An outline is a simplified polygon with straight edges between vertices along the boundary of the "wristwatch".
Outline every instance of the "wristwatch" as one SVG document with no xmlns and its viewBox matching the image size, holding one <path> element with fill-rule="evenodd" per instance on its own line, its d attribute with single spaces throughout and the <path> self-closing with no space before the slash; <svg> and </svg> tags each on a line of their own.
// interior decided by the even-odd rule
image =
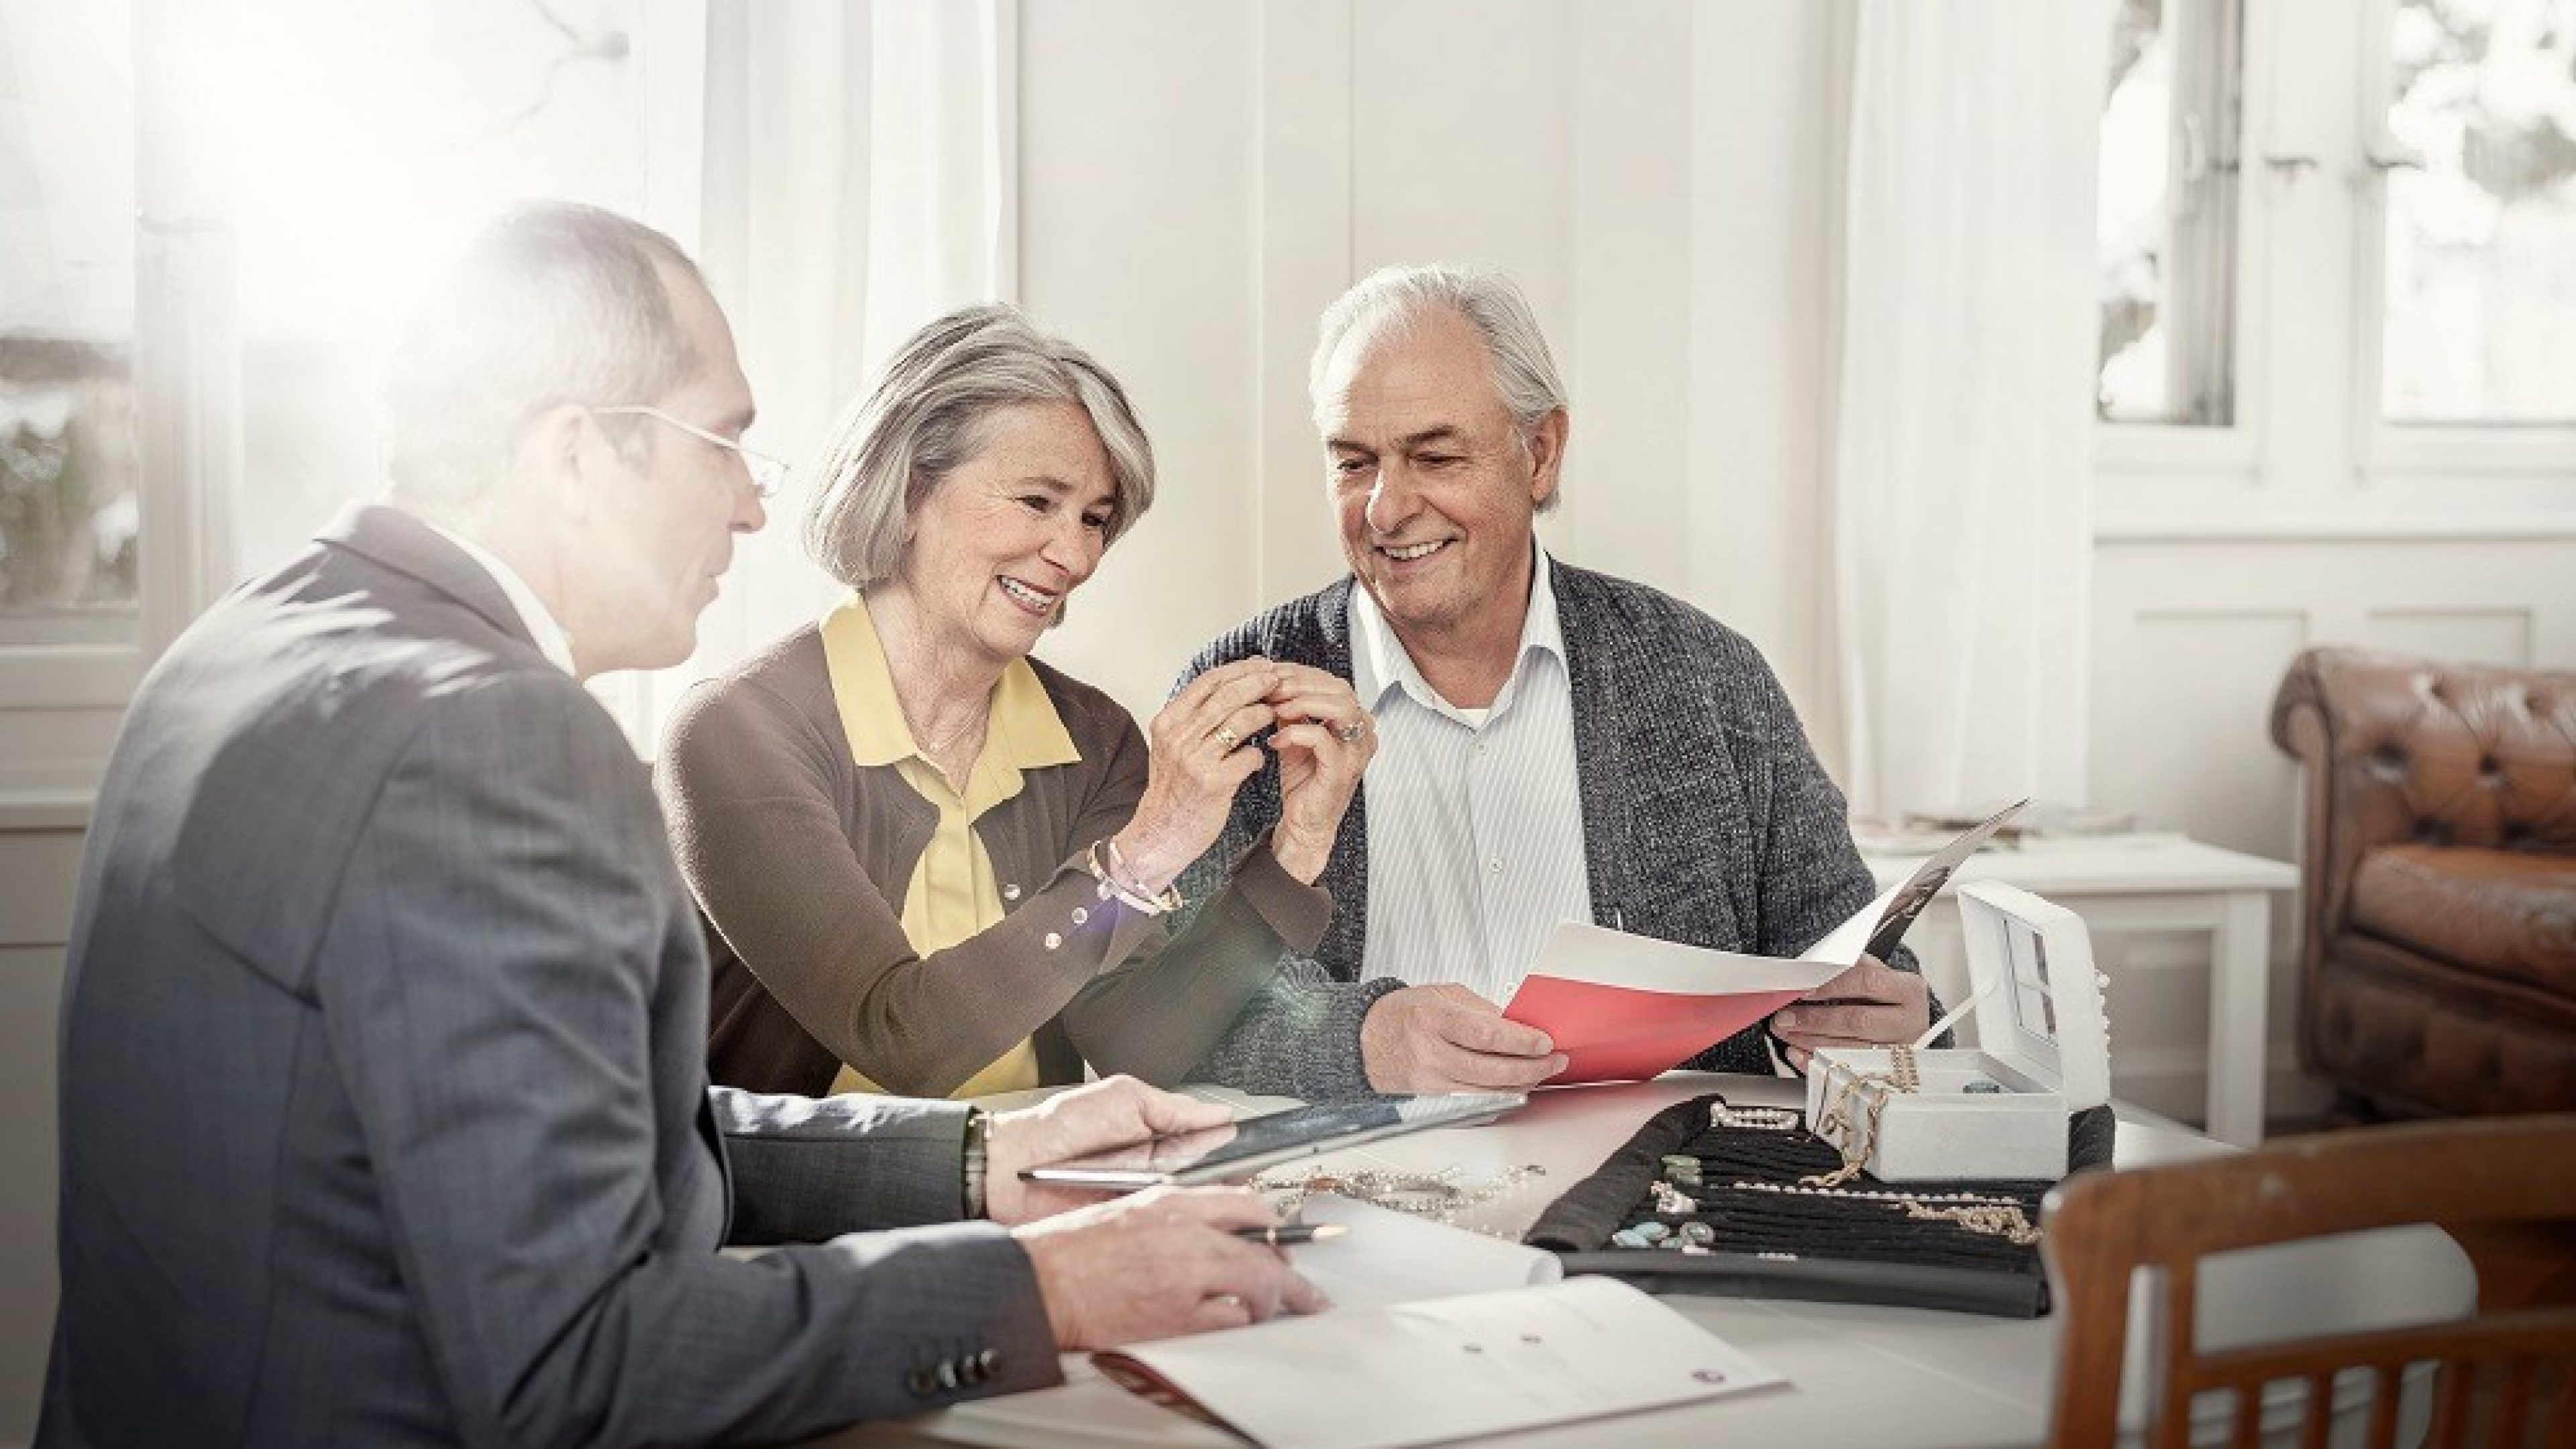
<svg viewBox="0 0 2576 1449">
<path fill-rule="evenodd" d="M 982 1219 L 986 1214 L 987 1139 L 989 1116 L 983 1109 L 970 1106 L 964 1129 L 962 1163 L 962 1215 L 966 1220 Z"/>
</svg>

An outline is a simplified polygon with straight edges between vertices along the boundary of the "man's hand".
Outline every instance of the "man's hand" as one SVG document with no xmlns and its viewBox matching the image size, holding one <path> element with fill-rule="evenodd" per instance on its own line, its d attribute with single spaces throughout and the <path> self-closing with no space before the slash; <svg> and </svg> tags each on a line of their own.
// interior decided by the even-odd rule
<svg viewBox="0 0 2576 1449">
<path fill-rule="evenodd" d="M 1329 857 L 1342 818 L 1377 744 L 1374 722 L 1359 703 L 1348 682 L 1325 671 L 1301 665 L 1280 664 L 1280 684 L 1268 700 L 1280 723 L 1269 741 L 1280 767 L 1281 814 L 1273 834 L 1273 852 L 1284 868 L 1301 881 L 1313 884 Z"/>
<path fill-rule="evenodd" d="M 1144 1141 L 1149 1138 L 1222 1126 L 1234 1119 L 1226 1107 L 1155 1089 L 1131 1077 L 1117 1076 L 1057 1094 L 1036 1107 L 994 1114 L 986 1127 L 986 1210 L 992 1221 L 1015 1225 L 1100 1200 L 1099 1192 L 1027 1183 L 1019 1179 L 1020 1170 Z"/>
<path fill-rule="evenodd" d="M 1384 1093 L 1526 1090 L 1565 1070 L 1569 1058 L 1554 1051 L 1550 1037 L 1537 1029 L 1502 1018 L 1499 1007 L 1461 985 L 1445 984 L 1402 988 L 1377 999 L 1363 1019 L 1360 1037 L 1363 1065 L 1371 1088 Z"/>
<path fill-rule="evenodd" d="M 1230 1228 L 1274 1226 L 1279 1219 L 1256 1193 L 1232 1188 L 1158 1188 L 1066 1213 L 1013 1231 L 1032 1261 L 1057 1345 L 1065 1351 L 1085 1350 L 1267 1320 L 1281 1312 L 1314 1312 L 1330 1306 L 1322 1294 L 1291 1269 L 1280 1250 L 1232 1237 Z"/>
<path fill-rule="evenodd" d="M 1799 1001 L 1778 1011 L 1770 1019 L 1771 1030 L 1780 1040 L 1792 1068 L 1804 1073 L 1815 1050 L 1830 1048 L 1871 1048 L 1910 1043 L 1930 1025 L 1930 997 L 1922 976 L 1896 970 L 1865 954 L 1857 964 L 1827 981 Z"/>
</svg>

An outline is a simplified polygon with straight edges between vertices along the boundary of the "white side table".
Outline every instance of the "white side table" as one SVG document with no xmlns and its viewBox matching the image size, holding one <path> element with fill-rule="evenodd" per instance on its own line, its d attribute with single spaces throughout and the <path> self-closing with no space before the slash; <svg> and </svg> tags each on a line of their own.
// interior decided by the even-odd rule
<svg viewBox="0 0 2576 1449">
<path fill-rule="evenodd" d="M 2211 943 L 2207 1108 L 2207 1133 L 2221 1140 L 2249 1148 L 2262 1140 L 2268 1043 L 2269 894 L 2295 888 L 2298 873 L 2288 864 L 2185 840 L 2112 842 L 2060 845 L 2026 851 L 1991 847 L 1971 857 L 1952 881 L 1995 880 L 2021 887 L 2079 913 L 2095 935 L 2152 931 L 2208 933 Z M 1920 864 L 1922 856 L 1864 856 L 1882 891 L 1901 880 Z M 1941 913 L 1947 939 L 1957 939 L 1956 908 L 1946 893 L 1926 914 Z"/>
</svg>

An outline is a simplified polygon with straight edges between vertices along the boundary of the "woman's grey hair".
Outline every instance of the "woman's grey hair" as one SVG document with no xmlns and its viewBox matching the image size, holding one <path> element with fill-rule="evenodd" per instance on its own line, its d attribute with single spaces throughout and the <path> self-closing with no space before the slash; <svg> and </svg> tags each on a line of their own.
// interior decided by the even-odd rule
<svg viewBox="0 0 2576 1449">
<path fill-rule="evenodd" d="M 594 406 L 651 403 L 696 375 L 704 361 L 675 318 L 666 276 L 704 285 L 696 267 L 668 236 L 625 217 L 575 202 L 538 202 L 518 206 L 489 227 L 429 289 L 388 356 L 382 391 L 385 473 L 395 496 L 436 505 L 470 505 L 504 475 L 525 428 L 550 409 L 568 403 Z M 632 457 L 650 446 L 637 419 L 609 419 L 611 439 Z"/>
<path fill-rule="evenodd" d="M 1079 348 L 1038 330 L 1013 306 L 987 305 L 957 310 L 929 324 L 902 345 L 873 389 L 852 404 L 834 424 L 812 469 L 819 485 L 801 531 L 807 552 L 833 577 L 858 590 L 898 574 L 913 514 L 949 474 L 979 454 L 989 441 L 989 420 L 1000 411 L 1033 404 L 1070 403 L 1083 409 L 1108 454 L 1115 492 L 1105 538 L 1113 543 L 1152 505 L 1155 470 L 1149 441 L 1117 379 Z"/>
<path fill-rule="evenodd" d="M 1524 294 L 1508 275 L 1488 267 L 1451 264 L 1385 266 L 1351 287 L 1323 312 L 1309 374 L 1310 402 L 1321 412 L 1327 370 L 1341 345 L 1356 332 L 1364 337 L 1409 328 L 1434 309 L 1446 309 L 1468 322 L 1485 342 L 1495 391 L 1525 435 L 1550 413 L 1568 407 L 1566 394 L 1544 335 Z"/>
</svg>

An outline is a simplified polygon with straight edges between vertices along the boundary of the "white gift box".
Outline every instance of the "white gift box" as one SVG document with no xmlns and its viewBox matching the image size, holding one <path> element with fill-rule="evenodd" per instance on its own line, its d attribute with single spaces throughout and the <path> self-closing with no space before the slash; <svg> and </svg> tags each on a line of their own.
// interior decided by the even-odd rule
<svg viewBox="0 0 2576 1449">
<path fill-rule="evenodd" d="M 1896 1053 L 1886 1049 L 1819 1051 L 1808 1066 L 1806 1125 L 1883 1183 L 1958 1180 L 2055 1180 L 2066 1175 L 2069 1114 L 2108 1102 L 2110 1070 L 2100 985 L 2084 923 L 2075 913 L 2010 885 L 1982 882 L 1960 885 L 1958 895 L 1980 1050 L 1916 1050 L 1913 1089 L 1899 1089 Z M 1983 1079 L 2001 1090 L 1969 1092 L 1968 1084 Z"/>
</svg>

